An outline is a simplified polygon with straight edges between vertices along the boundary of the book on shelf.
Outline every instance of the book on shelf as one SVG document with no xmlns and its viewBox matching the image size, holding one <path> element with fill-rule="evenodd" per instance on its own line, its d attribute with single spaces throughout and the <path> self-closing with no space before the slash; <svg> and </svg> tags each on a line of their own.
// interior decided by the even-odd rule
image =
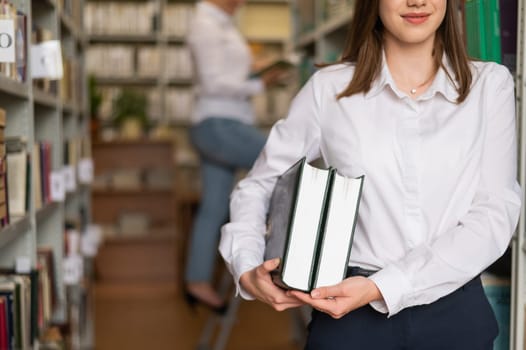
<svg viewBox="0 0 526 350">
<path fill-rule="evenodd" d="M 500 63 L 502 59 L 501 46 L 500 11 L 499 2 L 500 0 L 466 0 L 464 10 L 466 37 L 468 54 L 474 58 L 489 61 L 494 61 Z"/>
<path fill-rule="evenodd" d="M 517 50 L 517 20 L 518 2 L 516 1 L 500 0 L 499 7 L 500 5 L 500 16 L 502 63 L 512 72 L 516 72 Z"/>
<path fill-rule="evenodd" d="M 364 176 L 353 178 L 342 176 L 335 168 L 321 169 L 309 164 L 303 157 L 279 177 L 272 193 L 268 216 L 268 232 L 266 238 L 265 259 L 281 258 L 278 268 L 271 273 L 274 283 L 282 288 L 299 290 L 307 292 L 318 287 L 336 284 L 342 281 L 346 273 L 362 191 Z"/>
<path fill-rule="evenodd" d="M 10 281 L 6 281 L 2 280 L 0 283 L 0 297 L 5 298 L 6 302 L 6 315 L 5 315 L 7 323 L 7 341 L 8 345 L 7 349 L 11 349 L 15 348 L 15 326 L 16 326 L 14 318 L 15 318 L 15 284 Z"/>
<path fill-rule="evenodd" d="M 7 349 L 9 345 L 8 340 L 8 336 L 7 332 L 8 328 L 7 319 L 6 314 L 7 316 L 7 301 L 5 297 L 4 296 L 0 296 L 0 349 Z"/>
<path fill-rule="evenodd" d="M 38 316 L 37 312 L 38 306 L 38 300 L 37 296 L 39 292 L 37 284 L 38 273 L 36 270 L 32 270 L 27 273 L 19 273 L 12 269 L 0 268 L 0 349 L 30 349 L 34 339 L 38 336 L 38 331 L 35 327 Z"/>
<path fill-rule="evenodd" d="M 28 176 L 30 176 L 29 154 L 26 149 L 26 142 L 23 137 L 8 137 L 6 140 L 6 148 L 7 154 L 6 158 L 7 172 L 7 205 L 10 220 L 14 218 L 21 218 L 27 214 L 29 203 L 29 189 Z"/>
<path fill-rule="evenodd" d="M 8 208 L 7 185 L 7 162 L 6 155 L 7 155 L 5 142 L 6 110 L 0 108 L 0 227 L 8 226 L 9 222 Z"/>
</svg>

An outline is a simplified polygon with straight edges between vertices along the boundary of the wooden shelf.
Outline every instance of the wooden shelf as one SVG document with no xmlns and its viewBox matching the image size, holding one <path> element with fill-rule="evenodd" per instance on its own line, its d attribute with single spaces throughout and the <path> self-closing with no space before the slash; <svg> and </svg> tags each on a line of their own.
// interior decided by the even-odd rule
<svg viewBox="0 0 526 350">
<path fill-rule="evenodd" d="M 2 248 L 26 232 L 29 232 L 31 228 L 30 218 L 27 214 L 25 217 L 18 219 L 7 226 L 1 229 L 0 230 L 0 248 Z"/>
<path fill-rule="evenodd" d="M 29 91 L 28 84 L 19 82 L 8 78 L 4 76 L 0 76 L 0 92 L 3 93 L 26 99 L 29 98 Z"/>
<path fill-rule="evenodd" d="M 92 194 L 92 203 L 94 222 L 117 225 L 123 213 L 137 213 L 148 218 L 151 225 L 156 225 L 164 223 L 175 228 L 176 204 L 175 177 L 173 187 L 164 189 L 151 188 L 144 185 L 135 189 L 120 189 L 112 187 L 105 189 L 93 189 Z M 146 139 L 134 140 L 118 140 L 111 142 L 93 142 L 93 154 L 96 172 L 95 176 L 106 176 L 122 169 L 137 169 L 141 171 L 147 171 L 147 169 L 164 169 L 170 175 L 174 170 L 174 144 L 169 141 L 161 141 Z"/>
<path fill-rule="evenodd" d="M 144 187 L 146 188 L 130 189 L 117 189 L 113 188 L 107 189 L 92 189 L 92 196 L 109 196 L 118 197 L 116 196 L 131 197 L 137 196 L 139 197 L 162 196 L 172 196 L 175 189 L 154 189 Z"/>
<path fill-rule="evenodd" d="M 141 78 L 139 77 L 132 76 L 128 77 L 96 77 L 95 79 L 97 84 L 104 85 L 157 85 L 159 81 L 157 78 Z"/>
<path fill-rule="evenodd" d="M 87 39 L 89 43 L 106 43 L 110 44 L 115 43 L 123 43 L 138 44 L 142 43 L 155 44 L 158 39 L 158 35 L 154 33 L 150 34 L 133 35 L 129 34 L 93 34 L 88 36 Z"/>
<path fill-rule="evenodd" d="M 59 101 L 58 97 L 54 94 L 47 92 L 45 92 L 39 89 L 34 87 L 33 89 L 33 93 L 34 103 L 41 106 L 52 108 L 56 108 L 58 105 Z"/>
</svg>

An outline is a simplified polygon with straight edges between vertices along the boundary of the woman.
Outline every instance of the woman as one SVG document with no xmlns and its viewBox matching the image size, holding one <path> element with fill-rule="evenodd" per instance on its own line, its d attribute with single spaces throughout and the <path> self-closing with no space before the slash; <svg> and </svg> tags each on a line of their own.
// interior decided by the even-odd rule
<svg viewBox="0 0 526 350">
<path fill-rule="evenodd" d="M 507 70 L 498 64 L 469 61 L 458 29 L 457 2 L 452 0 L 358 0 L 341 63 L 318 70 L 294 99 L 288 118 L 274 125 L 263 151 L 246 179 L 237 186 L 231 201 L 231 222 L 224 226 L 220 250 L 236 280 L 239 292 L 246 299 L 258 299 L 280 310 L 307 304 L 314 307 L 306 349 L 491 349 L 498 331 L 495 318 L 482 289 L 479 274 L 502 254 L 508 245 L 518 220 L 521 203 L 521 192 L 516 179 L 516 139 L 513 79 Z M 308 160 L 320 159 L 346 176 L 365 176 L 361 205 L 349 264 L 348 277 L 338 285 L 315 289 L 309 294 L 278 289 L 271 281 L 269 274 L 280 263 L 278 259 L 263 262 L 265 216 L 270 195 L 277 177 L 305 154 Z"/>
<path fill-rule="evenodd" d="M 272 84 L 280 78 L 281 72 L 272 71 L 258 79 L 249 79 L 252 61 L 250 50 L 235 25 L 232 17 L 244 0 L 207 0 L 197 3 L 195 15 L 189 28 L 187 42 L 193 57 L 198 78 L 197 88 L 198 94 L 190 132 L 191 140 L 200 155 L 203 190 L 200 206 L 193 224 L 185 274 L 186 299 L 191 305 L 200 302 L 219 314 L 226 310 L 223 299 L 214 289 L 211 282 L 217 257 L 217 246 L 221 227 L 228 218 L 228 203 L 237 170 L 250 168 L 265 143 L 266 136 L 252 125 L 255 119 L 250 97 L 264 91 L 265 85 Z"/>
</svg>

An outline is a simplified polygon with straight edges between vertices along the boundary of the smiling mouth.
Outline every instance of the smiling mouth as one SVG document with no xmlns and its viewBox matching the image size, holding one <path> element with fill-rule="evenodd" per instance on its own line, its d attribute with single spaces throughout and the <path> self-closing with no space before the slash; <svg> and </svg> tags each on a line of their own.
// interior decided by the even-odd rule
<svg viewBox="0 0 526 350">
<path fill-rule="evenodd" d="M 402 15 L 402 18 L 406 21 L 412 24 L 419 24 L 424 22 L 431 16 L 428 14 L 408 14 L 406 15 Z"/>
</svg>

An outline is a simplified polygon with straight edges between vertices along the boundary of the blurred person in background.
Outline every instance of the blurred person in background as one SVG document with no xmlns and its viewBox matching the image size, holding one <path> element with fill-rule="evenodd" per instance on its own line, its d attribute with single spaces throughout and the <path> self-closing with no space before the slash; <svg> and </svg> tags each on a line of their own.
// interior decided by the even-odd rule
<svg viewBox="0 0 526 350">
<path fill-rule="evenodd" d="M 231 221 L 223 227 L 220 251 L 233 275 L 242 298 L 261 300 L 279 311 L 306 304 L 313 307 L 306 350 L 364 349 L 393 350 L 490 350 L 499 331 L 495 316 L 482 287 L 480 274 L 506 251 L 518 221 L 523 196 L 517 180 L 517 137 L 515 109 L 514 80 L 507 68 L 496 63 L 469 60 L 459 30 L 458 2 L 454 0 L 357 0 L 354 14 L 342 58 L 339 63 L 318 70 L 295 97 L 287 117 L 273 126 L 264 148 L 247 177 L 240 182 L 231 197 Z M 308 161 L 319 159 L 348 177 L 365 176 L 359 213 L 346 277 L 340 284 L 318 288 L 309 293 L 281 289 L 272 283 L 271 273 L 280 263 L 279 259 L 264 260 L 267 206 L 277 178 L 305 155 Z"/>
<path fill-rule="evenodd" d="M 187 302 L 192 306 L 199 302 L 217 313 L 223 313 L 226 309 L 225 301 L 214 288 L 212 282 L 215 269 L 220 228 L 228 219 L 229 197 L 233 187 L 237 170 L 250 168 L 264 145 L 266 136 L 254 126 L 255 117 L 251 101 L 252 96 L 263 92 L 266 86 L 278 82 L 281 72 L 273 70 L 258 78 L 251 78 L 251 70 L 253 63 L 250 48 L 235 25 L 233 16 L 238 8 L 243 4 L 244 0 L 207 0 L 197 3 L 196 11 L 188 31 L 187 40 L 193 59 L 198 79 L 197 86 L 197 99 L 192 119 L 193 125 L 190 130 L 190 138 L 200 157 L 202 188 L 200 205 L 193 223 L 185 270 L 185 295 Z"/>
</svg>

